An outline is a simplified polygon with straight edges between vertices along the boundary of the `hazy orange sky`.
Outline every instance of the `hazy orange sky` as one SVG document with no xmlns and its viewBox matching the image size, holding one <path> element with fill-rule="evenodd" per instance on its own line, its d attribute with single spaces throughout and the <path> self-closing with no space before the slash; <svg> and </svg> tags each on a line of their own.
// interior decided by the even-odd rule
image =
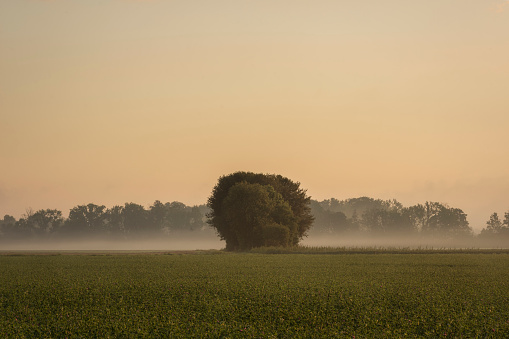
<svg viewBox="0 0 509 339">
<path fill-rule="evenodd" d="M 244 1 L 26 0 L 0 0 L 0 219 L 5 213 L 19 218 L 26 209 L 57 208 L 66 214 L 71 207 L 92 202 L 109 206 L 132 201 L 147 206 L 155 201 L 180 201 L 190 205 L 205 203 L 219 176 L 239 170 L 281 174 L 301 183 L 314 199 L 359 197 L 394 198 L 406 205 L 436 200 L 465 210 L 474 229 L 481 229 L 491 213 L 509 211 L 509 1 L 472 0 L 304 1 Z"/>
</svg>

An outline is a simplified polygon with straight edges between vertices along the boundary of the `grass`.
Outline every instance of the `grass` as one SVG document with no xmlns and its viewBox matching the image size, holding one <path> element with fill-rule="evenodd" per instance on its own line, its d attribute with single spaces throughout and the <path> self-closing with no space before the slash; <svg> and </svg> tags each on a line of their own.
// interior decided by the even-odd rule
<svg viewBox="0 0 509 339">
<path fill-rule="evenodd" d="M 353 247 L 341 247 L 319 246 L 297 246 L 293 247 L 261 247 L 250 250 L 249 253 L 269 254 L 509 254 L 509 249 L 505 248 L 492 249 L 472 248 L 422 247 L 401 247 L 371 246 L 361 247 L 357 246 Z"/>
<path fill-rule="evenodd" d="M 54 255 L 0 255 L 0 338 L 86 338 L 90 337 L 131 338 L 165 337 L 178 338 L 357 338 L 431 337 L 498 338 L 509 332 L 509 279 L 509 255 L 505 253 L 474 252 L 434 253 L 417 253 L 405 251 L 397 254 L 382 251 L 372 254 L 335 251 L 351 255 L 334 255 L 317 253 L 323 248 L 308 249 L 313 255 L 296 254 L 276 255 L 253 253 L 227 253 L 216 251 L 165 253 L 174 255 L 110 253 L 95 255 L 80 254 Z"/>
</svg>

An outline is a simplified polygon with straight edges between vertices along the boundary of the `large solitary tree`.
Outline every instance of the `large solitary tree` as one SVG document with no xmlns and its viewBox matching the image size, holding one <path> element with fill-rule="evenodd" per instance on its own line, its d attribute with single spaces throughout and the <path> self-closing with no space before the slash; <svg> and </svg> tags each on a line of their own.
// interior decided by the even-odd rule
<svg viewBox="0 0 509 339">
<path fill-rule="evenodd" d="M 221 239 L 226 241 L 226 250 L 243 250 L 263 246 L 283 246 L 296 245 L 306 234 L 313 222 L 313 217 L 309 206 L 310 198 L 304 190 L 300 188 L 300 184 L 280 175 L 245 172 L 237 172 L 229 175 L 220 177 L 217 184 L 208 200 L 208 205 L 211 211 L 208 215 L 208 222 L 217 232 Z"/>
</svg>

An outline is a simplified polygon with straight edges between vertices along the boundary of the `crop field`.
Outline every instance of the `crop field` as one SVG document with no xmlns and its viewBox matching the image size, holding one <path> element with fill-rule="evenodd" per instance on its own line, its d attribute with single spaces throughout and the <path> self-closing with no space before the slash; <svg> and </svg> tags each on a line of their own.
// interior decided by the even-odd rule
<svg viewBox="0 0 509 339">
<path fill-rule="evenodd" d="M 407 337 L 502 338 L 509 332 L 509 253 L 391 254 L 276 254 L 204 252 L 196 254 L 160 254 L 0 255 L 0 338 L 250 338 L 394 338 Z"/>
</svg>

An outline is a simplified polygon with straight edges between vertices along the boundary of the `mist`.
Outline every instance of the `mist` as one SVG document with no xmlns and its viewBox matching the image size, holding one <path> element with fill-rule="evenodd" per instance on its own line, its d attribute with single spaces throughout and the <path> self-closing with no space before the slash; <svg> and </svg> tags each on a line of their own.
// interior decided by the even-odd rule
<svg viewBox="0 0 509 339">
<path fill-rule="evenodd" d="M 316 234 L 305 238 L 299 243 L 303 246 L 314 247 L 336 247 L 359 248 L 373 247 L 380 248 L 392 248 L 401 249 L 405 248 L 414 249 L 452 249 L 471 248 L 488 249 L 493 248 L 497 249 L 502 248 L 509 248 L 509 244 L 506 239 L 489 239 L 477 237 L 451 238 L 442 237 L 410 236 L 396 236 L 378 237 L 366 235 L 334 235 Z"/>
<path fill-rule="evenodd" d="M 215 229 L 207 224 L 208 205 L 190 206 L 178 202 L 164 203 L 156 201 L 149 208 L 133 203 L 107 208 L 101 205 L 90 204 L 77 206 L 71 209 L 66 219 L 60 210 L 29 210 L 19 219 L 6 215 L 0 221 L 0 251 L 173 251 L 220 250 L 226 247 L 225 241 L 221 241 Z M 385 200 L 360 197 L 340 201 L 333 198 L 321 201 L 310 200 L 310 212 L 314 218 L 313 224 L 301 242 L 302 246 L 335 247 L 424 248 L 507 248 L 509 244 L 509 211 L 500 216 L 494 213 L 480 234 L 475 234 L 470 226 L 466 215 L 461 209 L 435 202 L 427 202 L 408 207 L 404 206 L 396 200 Z"/>
<path fill-rule="evenodd" d="M 162 238 L 160 237 L 137 239 L 108 240 L 102 239 L 79 239 L 35 240 L 25 240 L 5 242 L 0 242 L 0 251 L 153 251 L 157 252 L 172 251 L 216 250 L 219 250 L 225 247 L 225 242 L 216 237 L 201 237 L 180 235 L 180 236 L 171 238 L 167 237 Z"/>
<path fill-rule="evenodd" d="M 118 239 L 114 240 L 102 239 L 47 239 L 42 241 L 38 239 L 0 242 L 0 251 L 6 252 L 13 251 L 74 252 L 107 252 L 111 251 L 126 252 L 163 252 L 209 250 L 224 250 L 225 242 L 218 237 L 210 236 L 180 235 L 175 237 L 159 237 L 136 239 Z M 313 234 L 303 239 L 298 245 L 308 247 L 359 248 L 415 249 L 494 249 L 509 248 L 507 241 L 503 239 L 484 239 L 477 237 L 458 239 L 450 239 L 435 237 L 400 236 L 382 237 L 351 235 L 335 235 Z"/>
</svg>

